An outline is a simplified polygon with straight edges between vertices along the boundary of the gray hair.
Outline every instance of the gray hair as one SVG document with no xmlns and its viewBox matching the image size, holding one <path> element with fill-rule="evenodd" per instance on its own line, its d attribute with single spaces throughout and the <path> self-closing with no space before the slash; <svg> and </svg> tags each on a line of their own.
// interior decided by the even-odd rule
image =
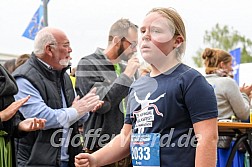
<svg viewBox="0 0 252 167">
<path fill-rule="evenodd" d="M 44 28 L 38 32 L 34 40 L 34 54 L 43 54 L 44 52 L 44 47 L 49 44 L 53 44 L 57 43 L 57 42 L 52 33 L 53 28 L 46 27 Z"/>
</svg>

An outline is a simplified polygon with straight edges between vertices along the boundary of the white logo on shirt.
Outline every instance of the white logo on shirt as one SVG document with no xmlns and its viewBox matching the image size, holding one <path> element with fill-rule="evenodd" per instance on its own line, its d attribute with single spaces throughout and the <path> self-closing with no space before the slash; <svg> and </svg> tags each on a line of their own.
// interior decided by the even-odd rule
<svg viewBox="0 0 252 167">
<path fill-rule="evenodd" d="M 154 120 L 154 116 L 153 111 L 155 111 L 157 115 L 163 117 L 163 114 L 159 112 L 159 111 L 156 105 L 155 104 L 151 104 L 149 103 L 154 103 L 158 101 L 160 98 L 164 97 L 165 93 L 156 98 L 157 99 L 151 100 L 149 99 L 151 94 L 150 93 L 150 92 L 147 94 L 144 100 L 140 100 L 135 92 L 134 94 L 136 102 L 137 102 L 141 105 L 141 109 L 139 111 L 135 111 L 134 110 L 133 115 L 135 115 L 137 120 L 136 122 L 135 129 L 138 129 L 138 133 L 143 133 L 145 127 L 152 127 L 152 123 Z M 149 107 L 153 107 L 155 109 L 149 109 Z"/>
</svg>

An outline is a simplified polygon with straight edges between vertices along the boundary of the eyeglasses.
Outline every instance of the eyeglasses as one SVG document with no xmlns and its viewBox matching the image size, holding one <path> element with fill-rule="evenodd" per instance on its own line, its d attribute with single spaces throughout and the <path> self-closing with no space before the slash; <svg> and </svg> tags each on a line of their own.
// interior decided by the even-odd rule
<svg viewBox="0 0 252 167">
<path fill-rule="evenodd" d="M 49 44 L 50 46 L 52 45 L 56 46 L 54 45 L 61 45 L 65 48 L 69 48 L 70 47 L 70 43 L 68 42 L 66 43 L 55 43 Z"/>
<path fill-rule="evenodd" d="M 130 43 L 131 50 L 132 49 L 133 49 L 137 46 L 137 42 L 133 41 L 134 42 L 131 42 L 124 37 L 120 40 L 124 41 L 128 41 L 126 42 Z"/>
</svg>

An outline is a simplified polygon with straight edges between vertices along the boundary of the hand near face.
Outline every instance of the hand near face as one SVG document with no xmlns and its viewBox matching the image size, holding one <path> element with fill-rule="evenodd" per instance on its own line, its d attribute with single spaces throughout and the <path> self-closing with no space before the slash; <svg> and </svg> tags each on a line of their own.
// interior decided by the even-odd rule
<svg viewBox="0 0 252 167">
<path fill-rule="evenodd" d="M 133 58 L 129 59 L 125 70 L 124 73 L 126 75 L 129 77 L 133 77 L 135 73 L 138 69 L 140 66 L 139 59 L 136 57 L 131 57 Z"/>
<path fill-rule="evenodd" d="M 19 123 L 18 128 L 19 130 L 28 132 L 33 131 L 44 129 L 46 120 L 44 119 L 32 118 L 28 118 L 24 120 Z"/>
<path fill-rule="evenodd" d="M 7 108 L 0 112 L 0 115 L 1 121 L 7 121 L 12 118 L 22 105 L 29 100 L 30 96 L 28 96 L 26 97 L 21 99 L 14 102 L 10 104 Z"/>
</svg>

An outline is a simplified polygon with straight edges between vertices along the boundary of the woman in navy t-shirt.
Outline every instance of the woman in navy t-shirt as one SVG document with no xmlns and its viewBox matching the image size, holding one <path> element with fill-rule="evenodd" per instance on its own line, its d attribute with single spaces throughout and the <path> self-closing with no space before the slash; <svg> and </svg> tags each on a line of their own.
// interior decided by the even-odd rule
<svg viewBox="0 0 252 167">
<path fill-rule="evenodd" d="M 80 154 L 76 156 L 75 162 L 76 166 L 103 166 L 117 160 L 121 159 L 131 152 L 133 166 L 154 166 L 191 167 L 195 166 L 206 167 L 214 167 L 216 164 L 216 149 L 218 132 L 217 127 L 217 109 L 216 98 L 213 89 L 199 72 L 181 63 L 181 57 L 185 50 L 186 34 L 184 24 L 180 16 L 174 9 L 168 8 L 153 8 L 146 16 L 140 29 L 141 37 L 139 41 L 141 54 L 145 61 L 149 63 L 152 68 L 150 74 L 143 77 L 132 84 L 128 101 L 127 112 L 124 126 L 120 134 L 113 139 L 110 143 L 98 151 L 92 154 Z"/>
</svg>

